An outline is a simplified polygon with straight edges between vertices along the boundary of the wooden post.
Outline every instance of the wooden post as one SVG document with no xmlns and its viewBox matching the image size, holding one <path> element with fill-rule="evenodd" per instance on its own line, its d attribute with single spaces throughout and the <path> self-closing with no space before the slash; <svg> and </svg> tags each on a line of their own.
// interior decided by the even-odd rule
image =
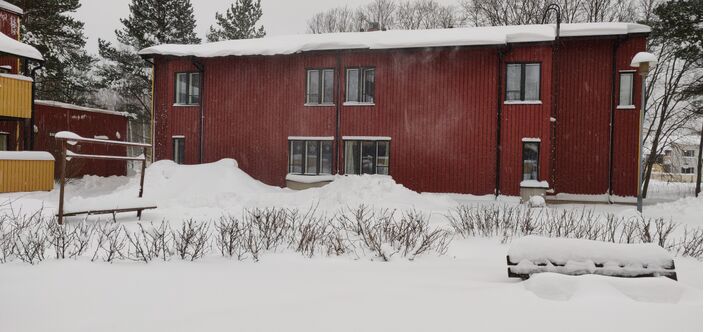
<svg viewBox="0 0 704 332">
<path fill-rule="evenodd" d="M 58 220 L 58 224 L 61 225 L 63 224 L 64 202 L 65 181 L 66 173 L 66 151 L 67 149 L 65 140 L 61 140 L 61 148 L 60 173 L 60 192 L 59 203 Z"/>
<path fill-rule="evenodd" d="M 145 146 L 143 149 L 143 155 L 144 159 L 142 161 L 140 179 L 140 183 L 139 198 L 143 197 L 144 182 L 145 176 L 147 152 L 147 148 Z M 141 219 L 142 210 L 139 210 L 137 213 L 138 218 Z"/>
</svg>

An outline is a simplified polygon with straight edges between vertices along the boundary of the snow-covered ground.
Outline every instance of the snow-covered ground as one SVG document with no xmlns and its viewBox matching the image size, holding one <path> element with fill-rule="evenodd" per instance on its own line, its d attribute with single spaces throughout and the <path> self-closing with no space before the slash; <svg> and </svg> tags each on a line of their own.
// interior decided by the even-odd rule
<svg viewBox="0 0 704 332">
<path fill-rule="evenodd" d="M 524 282 L 507 278 L 506 257 L 510 244 L 501 244 L 501 238 L 464 238 L 456 235 L 445 255 L 427 254 L 410 261 L 399 256 L 386 263 L 366 257 L 326 256 L 307 258 L 291 251 L 265 252 L 259 262 L 219 257 L 215 252 L 193 263 L 174 258 L 167 262 L 153 261 L 148 264 L 119 259 L 113 263 L 91 262 L 90 257 L 56 260 L 51 257 L 35 265 L 15 261 L 0 265 L 0 331 L 199 331 L 222 330 L 247 331 L 556 331 L 702 331 L 702 261 L 678 256 L 675 260 L 679 282 L 663 278 L 621 279 L 594 275 L 577 277 L 552 274 L 539 274 Z M 377 208 L 414 209 L 430 217 L 432 226 L 449 228 L 445 215 L 460 204 L 509 205 L 519 204 L 514 197 L 480 197 L 467 195 L 419 194 L 398 185 L 390 178 L 373 176 L 341 177 L 323 188 L 297 191 L 263 185 L 238 169 L 234 160 L 224 160 L 213 164 L 181 167 L 167 161 L 155 163 L 147 170 L 145 198 L 158 204 L 158 209 L 145 211 L 142 222 L 166 220 L 176 226 L 186 219 L 213 220 L 225 215 L 239 216 L 245 208 L 274 206 L 305 209 L 315 206 L 323 214 L 364 204 Z M 119 204 L 137 196 L 138 178 L 113 177 L 109 178 L 88 177 L 73 181 L 66 190 L 67 206 L 82 209 Z M 667 202 L 662 199 L 647 201 L 644 217 L 662 217 L 690 227 L 702 226 L 702 199 L 688 197 Z M 30 213 L 40 209 L 48 216 L 56 212 L 58 190 L 46 193 L 0 194 L 3 212 Z M 635 208 L 629 205 L 584 204 L 558 204 L 549 209 L 592 209 L 597 213 L 632 215 Z M 117 222 L 131 227 L 138 222 L 134 213 L 118 214 Z M 82 217 L 68 219 L 73 224 Z M 101 217 L 89 217 L 91 223 Z"/>
</svg>

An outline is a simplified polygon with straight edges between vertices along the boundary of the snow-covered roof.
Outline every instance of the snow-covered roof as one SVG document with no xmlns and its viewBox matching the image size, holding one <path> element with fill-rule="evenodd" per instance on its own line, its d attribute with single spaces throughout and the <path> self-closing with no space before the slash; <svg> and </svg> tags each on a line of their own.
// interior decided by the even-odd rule
<svg viewBox="0 0 704 332">
<path fill-rule="evenodd" d="M 100 113 L 134 118 L 134 115 L 126 112 L 120 112 L 102 109 L 80 106 L 72 104 L 64 103 L 56 101 L 42 100 L 35 100 L 35 104 L 66 109 L 76 110 L 85 112 Z"/>
<path fill-rule="evenodd" d="M 319 34 L 308 34 L 266 37 L 257 39 L 233 40 L 194 45 L 166 44 L 145 48 L 138 53 L 143 56 L 158 55 L 209 57 L 263 55 L 281 55 L 320 50 L 363 49 L 384 49 L 486 45 L 502 45 L 510 43 L 553 41 L 556 36 L 555 24 L 533 25 L 417 30 L 400 30 Z M 633 23 L 578 23 L 578 24 L 561 24 L 560 37 L 623 35 L 631 33 L 649 33 L 650 27 Z"/>
<path fill-rule="evenodd" d="M 42 55 L 37 49 L 32 46 L 23 43 L 8 36 L 3 33 L 0 33 L 0 53 L 4 53 L 21 57 L 42 61 L 44 60 Z"/>
<path fill-rule="evenodd" d="M 43 160 L 47 161 L 50 160 L 54 160 L 54 158 L 49 152 L 39 151 L 0 151 L 0 160 Z"/>
<path fill-rule="evenodd" d="M 22 15 L 24 14 L 23 10 L 19 7 L 2 0 L 0 0 L 0 9 L 3 9 L 7 11 L 12 12 L 17 14 Z"/>
</svg>

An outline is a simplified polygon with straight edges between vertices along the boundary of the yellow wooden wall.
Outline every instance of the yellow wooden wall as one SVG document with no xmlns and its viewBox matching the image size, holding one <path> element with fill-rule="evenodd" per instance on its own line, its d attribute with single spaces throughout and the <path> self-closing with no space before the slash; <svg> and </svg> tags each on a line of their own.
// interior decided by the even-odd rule
<svg viewBox="0 0 704 332">
<path fill-rule="evenodd" d="M 32 82 L 27 80 L 18 79 L 0 75 L 0 116 L 20 118 L 30 118 L 32 104 L 31 99 L 31 92 Z"/>
<path fill-rule="evenodd" d="M 11 192 L 48 191 L 52 190 L 54 186 L 54 160 L 0 160 L 0 192 L 4 193 Z"/>
</svg>

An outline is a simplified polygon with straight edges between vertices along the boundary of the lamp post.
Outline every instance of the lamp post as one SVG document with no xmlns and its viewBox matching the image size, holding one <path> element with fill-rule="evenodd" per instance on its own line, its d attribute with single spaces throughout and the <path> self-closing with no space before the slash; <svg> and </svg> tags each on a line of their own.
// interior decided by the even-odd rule
<svg viewBox="0 0 704 332">
<path fill-rule="evenodd" d="M 646 85 L 646 78 L 651 67 L 654 67 L 657 63 L 657 58 L 654 54 L 647 52 L 638 52 L 633 58 L 630 65 L 632 67 L 638 68 L 637 72 L 641 77 L 641 101 L 639 117 L 638 163 L 638 177 L 637 200 L 637 208 L 638 212 L 642 213 L 643 205 L 642 189 L 643 183 L 643 144 L 642 140 L 643 136 L 643 126 L 645 105 Z"/>
</svg>

